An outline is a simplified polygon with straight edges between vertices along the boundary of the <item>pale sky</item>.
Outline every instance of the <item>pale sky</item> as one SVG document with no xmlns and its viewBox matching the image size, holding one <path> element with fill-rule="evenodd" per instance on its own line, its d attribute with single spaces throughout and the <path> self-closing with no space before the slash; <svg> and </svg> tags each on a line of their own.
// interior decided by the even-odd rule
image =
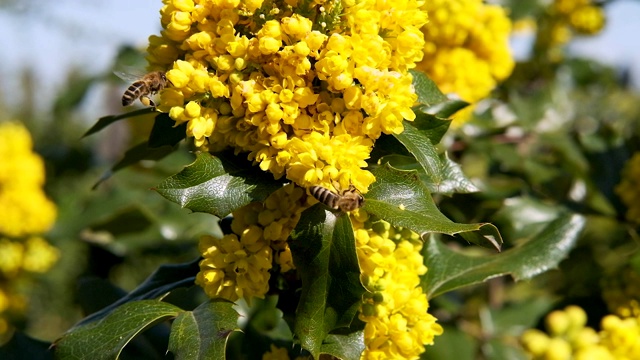
<svg viewBox="0 0 640 360">
<path fill-rule="evenodd" d="M 35 68 L 38 78 L 42 83 L 39 97 L 46 101 L 53 98 L 52 94 L 63 82 L 67 67 L 74 66 L 85 69 L 88 74 L 108 70 L 119 46 L 125 44 L 136 46 L 144 49 L 149 35 L 158 33 L 160 0 L 118 0 L 100 1 L 58 0 L 54 1 L 32 0 L 14 0 L 14 7 L 22 7 L 16 12 L 0 8 L 0 88 L 5 95 L 11 96 L 11 89 L 18 85 L 17 69 L 27 66 Z M 575 41 L 571 49 L 577 53 L 584 54 L 611 64 L 631 66 L 636 87 L 640 88 L 640 46 L 637 38 L 640 33 L 640 1 L 618 0 L 608 7 L 608 25 L 602 33 L 595 37 Z"/>
</svg>

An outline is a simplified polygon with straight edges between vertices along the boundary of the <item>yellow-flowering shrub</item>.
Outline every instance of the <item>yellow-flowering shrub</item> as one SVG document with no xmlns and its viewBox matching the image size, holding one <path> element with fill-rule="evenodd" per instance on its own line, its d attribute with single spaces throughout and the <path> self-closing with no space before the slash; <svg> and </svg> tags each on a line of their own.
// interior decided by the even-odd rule
<svg viewBox="0 0 640 360">
<path fill-rule="evenodd" d="M 511 23 L 504 9 L 498 6 L 485 4 L 480 0 L 439 0 L 435 1 L 426 1 L 422 7 L 429 15 L 429 24 L 422 29 L 425 37 L 424 60 L 418 64 L 417 69 L 425 71 L 444 93 L 455 93 L 467 102 L 474 103 L 488 96 L 498 83 L 510 75 L 514 66 L 514 61 L 510 53 L 508 41 L 511 30 Z M 455 115 L 453 125 L 458 126 L 468 119 L 472 108 Z"/>
<path fill-rule="evenodd" d="M 162 92 L 160 110 L 166 112 L 178 123 L 187 123 L 187 134 L 194 137 L 196 145 L 211 150 L 232 147 L 278 178 L 283 176 L 303 187 L 318 185 L 332 188 L 335 181 L 345 190 L 350 184 L 365 193 L 375 178 L 363 168 L 375 141 L 381 134 L 401 133 L 403 119 L 412 120 L 415 116 L 411 109 L 417 97 L 411 86 L 412 76 L 407 72 L 421 59 L 424 42 L 420 28 L 428 21 L 426 12 L 418 8 L 420 2 L 409 0 L 392 2 L 353 1 L 288 1 L 283 3 L 263 1 L 164 0 L 161 16 L 163 30 L 160 36 L 151 36 L 148 49 L 150 68 L 165 71 L 171 86 Z"/>
</svg>

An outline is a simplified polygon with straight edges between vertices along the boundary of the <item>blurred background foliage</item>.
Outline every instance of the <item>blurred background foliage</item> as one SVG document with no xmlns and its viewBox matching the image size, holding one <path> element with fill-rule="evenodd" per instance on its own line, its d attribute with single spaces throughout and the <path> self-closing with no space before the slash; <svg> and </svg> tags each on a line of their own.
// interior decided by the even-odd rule
<svg viewBox="0 0 640 360">
<path fill-rule="evenodd" d="M 528 18 L 538 23 L 530 57 L 517 63 L 514 74 L 487 99 L 476 105 L 476 116 L 465 125 L 448 133 L 441 146 L 482 191 L 439 198 L 439 207 L 449 218 L 460 223 L 492 222 L 500 228 L 507 250 L 563 208 L 587 215 L 587 226 L 576 248 L 557 270 L 549 271 L 528 282 L 516 283 L 506 276 L 432 299 L 431 310 L 446 330 L 424 356 L 433 359 L 525 359 L 518 338 L 524 329 L 542 326 L 542 317 L 550 310 L 576 304 L 586 309 L 589 327 L 598 328 L 601 317 L 616 310 L 632 297 L 640 300 L 638 277 L 640 273 L 637 225 L 625 219 L 626 209 L 613 189 L 620 182 L 623 165 L 639 148 L 640 95 L 631 87 L 628 69 L 612 68 L 593 59 L 577 58 L 563 52 L 563 44 L 544 42 L 553 19 L 537 1 L 509 1 L 514 22 Z M 187 262 L 197 257 L 197 235 L 218 231 L 216 220 L 209 214 L 189 213 L 150 190 L 168 176 L 176 173 L 195 158 L 185 149 L 156 162 L 145 161 L 125 169 L 92 188 L 124 154 L 127 149 L 145 140 L 150 130 L 153 115 L 135 117 L 118 122 L 96 136 L 81 138 L 92 122 L 102 115 L 81 109 L 97 86 L 105 87 L 100 99 L 109 114 L 121 113 L 120 100 L 124 84 L 109 72 L 91 75 L 78 68 L 66 69 L 66 81 L 50 104 L 38 104 L 39 81 L 32 68 L 19 69 L 19 85 L 13 90 L 22 94 L 19 105 L 5 101 L 6 94 L 0 94 L 0 120 L 21 120 L 32 133 L 36 151 L 44 157 L 47 169 L 46 192 L 58 207 L 58 221 L 45 238 L 60 249 L 61 257 L 57 265 L 30 285 L 28 307 L 21 321 L 16 323 L 17 330 L 37 339 L 53 341 L 84 316 L 108 304 L 143 281 L 159 264 Z M 282 329 L 272 315 L 276 312 L 272 298 L 254 305 L 248 318 L 243 338 L 270 332 L 274 339 Z M 143 56 L 134 48 L 123 46 L 111 70 L 140 66 Z M 489 249 L 466 247 L 467 253 L 489 253 Z M 17 1 L 0 1 L 5 10 L 15 8 Z"/>
</svg>

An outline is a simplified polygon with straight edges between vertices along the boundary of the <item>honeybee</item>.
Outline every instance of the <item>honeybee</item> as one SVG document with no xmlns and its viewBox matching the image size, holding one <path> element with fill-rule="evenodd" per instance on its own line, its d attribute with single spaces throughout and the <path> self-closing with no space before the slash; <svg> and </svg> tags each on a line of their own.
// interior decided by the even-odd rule
<svg viewBox="0 0 640 360">
<path fill-rule="evenodd" d="M 349 188 L 350 189 L 344 190 L 339 193 L 334 192 L 322 186 L 313 186 L 309 189 L 312 196 L 325 205 L 335 210 L 339 210 L 342 212 L 348 212 L 353 211 L 363 206 L 364 202 L 364 198 L 356 189 L 352 184 Z"/>
<path fill-rule="evenodd" d="M 125 106 L 131 105 L 138 98 L 143 105 L 148 106 L 155 107 L 156 105 L 150 97 L 165 88 L 167 81 L 164 71 L 155 71 L 146 74 L 141 77 L 124 73 L 116 72 L 117 75 L 124 80 L 133 81 L 124 93 L 122 97 L 122 105 Z"/>
</svg>

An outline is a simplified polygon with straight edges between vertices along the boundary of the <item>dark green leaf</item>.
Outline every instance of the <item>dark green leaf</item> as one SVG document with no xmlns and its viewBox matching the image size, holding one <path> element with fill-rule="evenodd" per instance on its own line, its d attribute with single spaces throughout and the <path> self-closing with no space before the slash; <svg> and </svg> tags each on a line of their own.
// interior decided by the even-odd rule
<svg viewBox="0 0 640 360">
<path fill-rule="evenodd" d="M 433 182 L 432 177 L 427 174 L 422 166 L 412 156 L 394 155 L 383 156 L 379 161 L 380 164 L 387 163 L 394 168 L 401 170 L 412 170 L 417 172 L 419 178 L 428 188 L 431 193 L 435 192 L 449 195 L 453 193 L 470 193 L 479 191 L 477 187 L 463 174 L 459 165 L 448 158 L 446 153 L 439 156 L 440 158 L 444 179 L 437 187 Z"/>
<path fill-rule="evenodd" d="M 416 118 L 409 123 L 423 134 L 430 139 L 433 144 L 438 144 L 451 125 L 451 120 L 441 119 L 436 116 L 422 112 L 418 108 L 414 108 L 414 112 L 416 113 Z"/>
<path fill-rule="evenodd" d="M 143 300 L 122 305 L 100 321 L 93 323 L 74 327 L 54 344 L 56 357 L 60 359 L 76 359 L 109 360 L 117 358 L 125 346 L 138 334 L 148 328 L 163 321 L 176 317 L 181 313 L 182 309 L 164 302 L 153 300 Z"/>
<path fill-rule="evenodd" d="M 321 347 L 328 333 L 336 327 L 349 326 L 358 309 L 364 289 L 359 280 L 360 271 L 355 250 L 355 240 L 349 217 L 343 214 L 337 215 L 329 211 L 320 203 L 304 211 L 296 228 L 292 233 L 290 244 L 295 264 L 302 281 L 302 289 L 300 301 L 296 313 L 294 333 L 300 340 L 302 347 L 307 350 L 317 359 L 321 351 Z"/>
<path fill-rule="evenodd" d="M 222 218 L 238 208 L 254 201 L 262 201 L 270 194 L 282 186 L 282 181 L 276 181 L 268 174 L 253 166 L 248 161 L 226 154 L 221 154 L 219 158 L 206 153 L 200 153 L 195 162 L 186 167 L 179 173 L 165 180 L 154 189 L 166 198 L 196 212 L 207 212 Z"/>
<path fill-rule="evenodd" d="M 226 342 L 230 333 L 235 330 L 239 330 L 237 326 L 239 315 L 233 308 L 233 303 L 222 300 L 215 300 L 204 303 L 192 311 L 182 312 L 175 320 L 172 325 L 168 348 L 175 356 L 175 360 L 208 359 L 224 359 Z"/>
<path fill-rule="evenodd" d="M 143 160 L 151 160 L 156 161 L 165 157 L 174 152 L 177 148 L 177 146 L 164 146 L 155 148 L 149 147 L 148 143 L 144 142 L 135 146 L 127 151 L 122 159 L 117 163 L 108 171 L 104 173 L 98 181 L 94 184 L 93 189 L 109 178 L 117 171 L 137 163 Z"/>
<path fill-rule="evenodd" d="M 336 335 L 332 334 L 327 336 L 321 348 L 321 353 L 331 355 L 343 360 L 359 360 L 365 348 L 364 341 L 364 335 L 363 331 L 357 331 L 346 335 Z"/>
<path fill-rule="evenodd" d="M 177 288 L 184 287 L 188 287 L 194 284 L 196 274 L 200 271 L 199 266 L 200 258 L 189 263 L 179 264 L 166 264 L 161 266 L 134 290 L 114 303 L 98 312 L 92 314 L 81 321 L 78 325 L 86 324 L 103 318 L 123 304 L 137 300 L 158 298 Z"/>
<path fill-rule="evenodd" d="M 447 97 L 440 91 L 435 83 L 424 73 L 420 71 L 414 70 L 410 70 L 410 72 L 413 77 L 413 85 L 418 96 L 417 102 L 424 105 L 431 106 L 442 102 L 447 100 Z"/>
<path fill-rule="evenodd" d="M 446 119 L 450 117 L 460 110 L 470 105 L 468 102 L 458 99 L 451 99 L 447 98 L 447 100 L 429 107 L 421 107 L 421 111 L 425 113 L 430 114 L 442 119 Z"/>
<path fill-rule="evenodd" d="M 160 113 L 155 118 L 154 124 L 148 140 L 148 146 L 151 148 L 158 148 L 166 145 L 173 146 L 177 144 L 186 137 L 186 131 L 187 123 L 185 122 L 176 126 L 175 121 L 169 117 L 168 113 Z"/>
<path fill-rule="evenodd" d="M 156 111 L 152 108 L 145 108 L 118 115 L 111 115 L 100 118 L 82 137 L 85 137 L 93 134 L 105 128 L 109 125 L 119 120 L 137 116 L 146 115 Z"/>
<path fill-rule="evenodd" d="M 430 298 L 461 287 L 481 282 L 494 277 L 510 274 L 515 280 L 528 279 L 557 266 L 560 261 L 565 258 L 574 245 L 585 224 L 585 219 L 578 215 L 564 215 L 548 224 L 542 232 L 534 235 L 530 240 L 521 246 L 507 250 L 500 254 L 480 257 L 465 255 L 454 251 L 432 237 L 425 248 L 425 263 L 429 269 L 422 281 L 423 288 Z"/>
<path fill-rule="evenodd" d="M 487 223 L 467 224 L 454 223 L 441 213 L 435 204 L 427 188 L 419 180 L 416 171 L 403 171 L 395 169 L 386 164 L 373 170 L 376 180 L 367 194 L 364 208 L 369 212 L 389 222 L 393 225 L 408 228 L 422 235 L 432 232 L 443 233 L 451 235 L 463 232 L 482 230 L 482 234 L 488 236 L 486 244 L 502 244 L 502 240 L 498 231 L 493 225 Z"/>
<path fill-rule="evenodd" d="M 435 192 L 444 179 L 443 166 L 440 161 L 437 151 L 431 140 L 408 122 L 405 121 L 405 128 L 402 133 L 394 135 L 413 155 L 425 171 L 427 175 L 431 180 L 430 182 L 435 189 Z"/>
</svg>

